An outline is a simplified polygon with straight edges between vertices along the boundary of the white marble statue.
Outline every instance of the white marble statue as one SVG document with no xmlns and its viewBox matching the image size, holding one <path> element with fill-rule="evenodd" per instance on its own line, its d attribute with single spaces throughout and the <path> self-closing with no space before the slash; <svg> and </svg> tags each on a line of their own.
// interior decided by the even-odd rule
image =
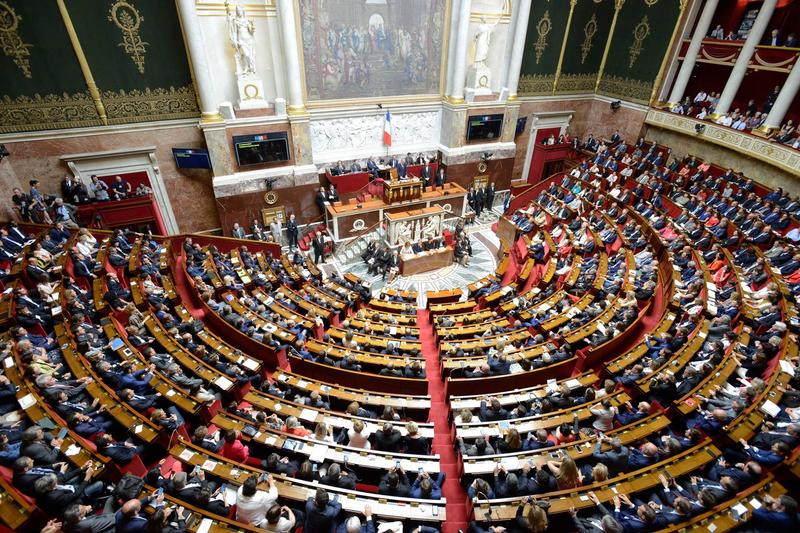
<svg viewBox="0 0 800 533">
<path fill-rule="evenodd" d="M 254 26 L 253 21 L 246 17 L 244 9 L 241 5 L 237 5 L 235 9 L 235 14 L 232 14 L 229 6 L 226 0 L 227 19 L 229 32 L 229 36 L 235 52 L 236 68 L 237 77 L 256 73 L 255 64 L 255 49 Z"/>
<path fill-rule="evenodd" d="M 486 22 L 485 18 L 481 18 L 481 23 L 478 27 L 474 39 L 476 43 L 474 63 L 475 67 L 484 67 L 487 59 L 491 40 L 491 36 L 498 23 L 492 24 L 491 25 Z"/>
<path fill-rule="evenodd" d="M 434 238 L 439 236 L 439 216 L 432 216 L 427 219 L 422 232 L 424 238 L 427 239 Z"/>
<path fill-rule="evenodd" d="M 412 241 L 412 229 L 408 222 L 400 221 L 395 225 L 395 229 L 394 240 L 393 244 L 399 244 Z"/>
</svg>

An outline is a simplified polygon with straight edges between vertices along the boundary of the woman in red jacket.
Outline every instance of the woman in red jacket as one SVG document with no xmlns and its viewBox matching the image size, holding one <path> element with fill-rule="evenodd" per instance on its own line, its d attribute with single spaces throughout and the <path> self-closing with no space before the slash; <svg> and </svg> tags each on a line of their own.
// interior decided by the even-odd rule
<svg viewBox="0 0 800 533">
<path fill-rule="evenodd" d="M 240 441 L 240 431 L 230 429 L 225 431 L 224 436 L 224 444 L 221 451 L 221 455 L 236 462 L 244 463 L 249 458 L 249 448 Z"/>
</svg>

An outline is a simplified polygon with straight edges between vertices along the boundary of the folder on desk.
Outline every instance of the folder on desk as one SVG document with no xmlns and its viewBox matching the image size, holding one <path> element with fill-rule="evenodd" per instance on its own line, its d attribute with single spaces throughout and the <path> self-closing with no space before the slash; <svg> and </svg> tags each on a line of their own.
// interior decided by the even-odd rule
<svg viewBox="0 0 800 533">
<path fill-rule="evenodd" d="M 110 343 L 110 348 L 115 351 L 124 346 L 124 342 L 121 338 L 117 337 L 113 338 Z"/>
</svg>

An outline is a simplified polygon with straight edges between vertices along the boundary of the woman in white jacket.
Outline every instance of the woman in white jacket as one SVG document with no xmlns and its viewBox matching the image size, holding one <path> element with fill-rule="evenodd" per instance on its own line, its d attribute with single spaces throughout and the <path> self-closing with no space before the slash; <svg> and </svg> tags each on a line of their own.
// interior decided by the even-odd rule
<svg viewBox="0 0 800 533">
<path fill-rule="evenodd" d="M 366 449 L 366 450 L 370 449 L 370 443 L 368 439 L 370 435 L 370 431 L 361 420 L 355 420 L 353 423 L 353 427 L 348 432 L 349 441 L 348 446 L 358 448 Z"/>
</svg>

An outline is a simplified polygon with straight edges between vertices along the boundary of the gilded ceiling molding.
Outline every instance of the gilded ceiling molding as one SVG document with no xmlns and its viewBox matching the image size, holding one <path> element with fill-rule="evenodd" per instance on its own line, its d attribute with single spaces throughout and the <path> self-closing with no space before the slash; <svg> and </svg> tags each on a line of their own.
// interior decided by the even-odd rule
<svg viewBox="0 0 800 533">
<path fill-rule="evenodd" d="M 548 37 L 552 30 L 552 22 L 549 14 L 549 10 L 547 10 L 537 24 L 537 30 L 538 38 L 534 46 L 536 57 L 536 64 L 539 64 L 542 55 L 548 45 Z"/>
<path fill-rule="evenodd" d="M 145 58 L 146 48 L 149 44 L 141 39 L 139 35 L 139 29 L 144 19 L 133 5 L 126 0 L 116 0 L 112 5 L 109 10 L 108 20 L 118 27 L 122 33 L 123 41 L 117 45 L 122 47 L 125 53 L 130 56 L 140 74 L 144 74 L 145 66 Z"/>
<path fill-rule="evenodd" d="M 596 14 L 593 14 L 591 18 L 584 27 L 584 34 L 585 38 L 580 47 L 581 49 L 581 64 L 584 64 L 594 44 L 594 38 L 598 30 L 598 24 Z"/>
<path fill-rule="evenodd" d="M 32 75 L 29 58 L 32 45 L 24 42 L 18 33 L 19 24 L 22 19 L 6 1 L 0 1 L 0 48 L 6 56 L 12 58 L 14 63 L 22 72 L 25 78 L 31 79 Z"/>
<path fill-rule="evenodd" d="M 518 88 L 518 94 L 521 96 L 530 96 L 552 94 L 552 90 L 555 79 L 555 74 L 536 74 L 532 75 L 525 75 L 520 78 Z"/>
<path fill-rule="evenodd" d="M 648 16 L 646 14 L 633 30 L 634 40 L 633 44 L 629 48 L 629 68 L 633 67 L 641 53 L 644 49 L 643 44 L 644 41 L 650 33 L 650 28 Z"/>
<path fill-rule="evenodd" d="M 596 78 L 596 73 L 587 73 L 585 74 L 562 74 L 558 81 L 557 90 L 560 93 L 586 93 L 594 91 Z"/>
<path fill-rule="evenodd" d="M 109 117 L 109 123 L 117 124 L 141 121 L 170 120 L 189 118 L 196 118 L 200 114 L 194 89 L 191 85 L 181 87 L 157 88 L 153 89 L 135 90 L 104 91 L 102 95 Z"/>
<path fill-rule="evenodd" d="M 647 7 L 651 7 L 657 4 L 658 2 L 658 0 L 644 0 L 644 4 L 645 3 Z M 686 0 L 682 0 L 684 1 Z"/>
<path fill-rule="evenodd" d="M 637 80 L 625 77 L 611 76 L 604 76 L 601 81 L 598 92 L 605 95 L 620 98 L 629 101 L 639 103 L 648 104 L 653 84 L 647 81 Z"/>
<path fill-rule="evenodd" d="M 0 101 L 0 133 L 13 133 L 27 131 L 99 126 L 104 123 L 98 116 L 93 99 L 88 90 L 70 95 L 66 93 L 60 95 L 54 94 L 11 97 L 5 94 Z"/>
</svg>

